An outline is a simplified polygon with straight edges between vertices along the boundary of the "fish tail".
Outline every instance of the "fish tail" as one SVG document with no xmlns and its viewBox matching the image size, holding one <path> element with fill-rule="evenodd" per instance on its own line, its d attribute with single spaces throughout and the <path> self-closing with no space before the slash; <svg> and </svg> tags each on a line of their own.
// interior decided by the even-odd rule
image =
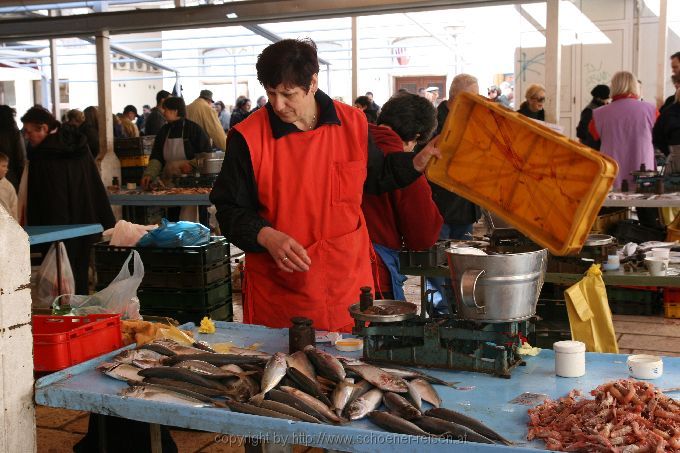
<svg viewBox="0 0 680 453">
<path fill-rule="evenodd" d="M 249 402 L 252 404 L 259 406 L 260 406 L 264 399 L 265 395 L 265 393 L 258 393 L 250 398 Z"/>
</svg>

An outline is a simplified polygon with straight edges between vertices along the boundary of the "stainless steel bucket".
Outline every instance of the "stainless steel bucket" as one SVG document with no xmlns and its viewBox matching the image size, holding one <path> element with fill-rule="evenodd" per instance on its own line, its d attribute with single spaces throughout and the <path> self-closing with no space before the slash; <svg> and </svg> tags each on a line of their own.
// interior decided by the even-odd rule
<svg viewBox="0 0 680 453">
<path fill-rule="evenodd" d="M 456 317 L 459 319 L 493 323 L 524 320 L 534 315 L 539 294 L 543 284 L 547 263 L 547 249 L 530 252 L 513 254 L 483 255 L 472 255 L 453 253 L 448 249 L 447 255 L 456 302 Z"/>
</svg>

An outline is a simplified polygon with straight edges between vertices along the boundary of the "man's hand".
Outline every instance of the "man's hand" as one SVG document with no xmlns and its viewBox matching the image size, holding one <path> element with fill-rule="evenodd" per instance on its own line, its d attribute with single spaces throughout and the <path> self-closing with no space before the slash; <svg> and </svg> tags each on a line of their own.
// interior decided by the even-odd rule
<svg viewBox="0 0 680 453">
<path fill-rule="evenodd" d="M 439 140 L 439 136 L 435 136 L 434 138 L 430 140 L 426 146 L 413 158 L 413 163 L 415 170 L 422 173 L 425 169 L 428 163 L 433 156 L 438 159 L 442 157 L 440 151 L 437 146 Z"/>
<path fill-rule="evenodd" d="M 143 176 L 140 182 L 140 186 L 144 189 L 142 190 L 148 190 L 151 182 L 152 182 L 152 180 L 151 176 L 150 176 L 146 175 L 148 176 Z"/>
<path fill-rule="evenodd" d="M 303 247 L 291 237 L 282 232 L 269 227 L 263 227 L 257 235 L 257 242 L 267 249 L 281 271 L 289 272 L 304 272 L 308 271 L 311 261 Z"/>
</svg>

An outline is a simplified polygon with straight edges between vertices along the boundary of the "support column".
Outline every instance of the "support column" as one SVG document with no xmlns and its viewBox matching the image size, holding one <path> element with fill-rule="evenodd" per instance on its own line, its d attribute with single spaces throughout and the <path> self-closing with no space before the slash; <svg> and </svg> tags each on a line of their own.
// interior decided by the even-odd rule
<svg viewBox="0 0 680 453">
<path fill-rule="evenodd" d="M 560 113 L 561 78 L 561 47 L 559 35 L 559 4 L 560 0 L 547 0 L 546 35 L 545 68 L 545 80 L 546 92 L 545 113 L 546 121 L 550 123 L 559 123 Z"/>
<path fill-rule="evenodd" d="M 351 20 L 352 30 L 352 98 L 347 102 L 349 105 L 353 105 L 354 101 L 358 96 L 358 37 L 357 20 L 357 16 L 352 16 Z"/>
<path fill-rule="evenodd" d="M 36 452 L 36 442 L 35 409 L 33 399 L 33 367 L 31 315 L 30 272 L 30 252 L 27 234 L 4 209 L 0 206 L 0 408 L 0 452 Z"/>
<path fill-rule="evenodd" d="M 667 0 L 660 0 L 660 7 L 658 29 L 657 62 L 657 78 L 656 82 L 657 88 L 656 95 L 657 107 L 660 107 L 663 103 L 665 99 L 664 89 L 666 84 L 666 69 L 668 66 L 667 44 L 668 26 L 668 9 Z"/>
<path fill-rule="evenodd" d="M 58 69 L 57 39 L 50 39 L 49 41 L 50 45 L 51 69 L 51 110 L 57 120 L 61 120 L 60 107 L 61 102 L 60 97 Z"/>
<path fill-rule="evenodd" d="M 97 73 L 98 97 L 98 115 L 100 151 L 97 159 L 100 163 L 104 156 L 113 149 L 113 128 L 111 98 L 111 73 L 110 40 L 108 30 L 101 30 L 95 37 Z"/>
</svg>

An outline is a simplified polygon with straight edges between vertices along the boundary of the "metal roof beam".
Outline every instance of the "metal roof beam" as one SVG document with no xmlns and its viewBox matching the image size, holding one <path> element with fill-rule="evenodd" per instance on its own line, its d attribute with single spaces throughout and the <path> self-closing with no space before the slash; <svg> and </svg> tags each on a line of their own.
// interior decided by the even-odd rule
<svg viewBox="0 0 680 453">
<path fill-rule="evenodd" d="M 12 19 L 0 21 L 0 41 L 23 39 L 40 39 L 77 36 L 92 36 L 103 30 L 109 30 L 111 34 L 136 33 L 163 30 L 213 27 L 237 25 L 254 25 L 262 23 L 288 21 L 316 18 L 344 17 L 355 14 L 377 14 L 410 11 L 474 7 L 515 3 L 511 0 L 338 0 L 332 2 L 313 0 L 248 0 L 218 5 L 208 5 L 163 9 L 148 9 L 29 19 Z"/>
</svg>

